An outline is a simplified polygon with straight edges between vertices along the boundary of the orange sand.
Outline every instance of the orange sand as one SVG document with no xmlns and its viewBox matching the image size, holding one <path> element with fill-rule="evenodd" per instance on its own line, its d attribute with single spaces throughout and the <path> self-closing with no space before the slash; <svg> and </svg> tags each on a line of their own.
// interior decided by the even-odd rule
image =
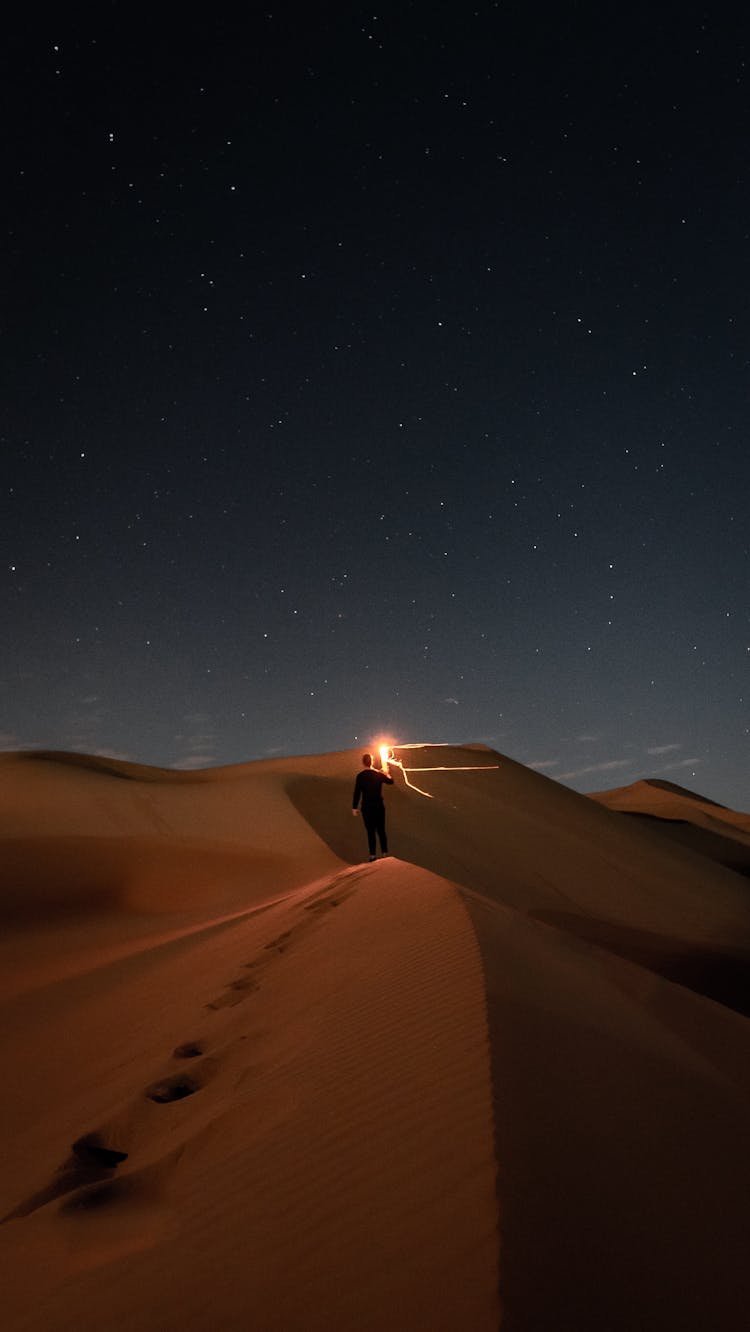
<svg viewBox="0 0 750 1332">
<path fill-rule="evenodd" d="M 163 1332 L 248 1329 L 596 1330 L 742 1327 L 750 1294 L 744 1240 L 748 1199 L 750 884 L 740 862 L 727 865 L 726 841 L 744 853 L 750 818 L 648 783 L 590 800 L 485 749 L 426 747 L 397 751 L 431 801 L 407 787 L 399 770 L 386 796 L 393 858 L 363 866 L 364 830 L 349 812 L 358 754 L 342 753 L 181 774 L 77 755 L 11 755 L 0 757 L 0 1055 L 3 1067 L 0 1256 L 3 1324 L 10 1332 L 92 1328 Z M 673 840 L 668 821 L 708 837 L 689 846 Z M 478 771 L 426 772 L 438 764 Z"/>
</svg>

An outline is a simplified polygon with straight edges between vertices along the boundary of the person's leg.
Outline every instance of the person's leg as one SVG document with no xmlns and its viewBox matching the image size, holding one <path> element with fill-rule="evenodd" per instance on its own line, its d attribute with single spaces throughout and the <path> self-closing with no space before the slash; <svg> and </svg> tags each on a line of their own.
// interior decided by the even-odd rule
<svg viewBox="0 0 750 1332">
<path fill-rule="evenodd" d="M 368 841 L 369 853 L 372 858 L 376 853 L 376 842 L 375 838 L 376 830 L 376 826 L 375 821 L 372 815 L 365 815 L 363 811 L 363 819 L 366 828 Z"/>
<path fill-rule="evenodd" d="M 377 831 L 380 843 L 382 855 L 388 855 L 388 849 L 387 836 L 385 826 L 385 808 L 383 807 L 378 813 Z"/>
</svg>

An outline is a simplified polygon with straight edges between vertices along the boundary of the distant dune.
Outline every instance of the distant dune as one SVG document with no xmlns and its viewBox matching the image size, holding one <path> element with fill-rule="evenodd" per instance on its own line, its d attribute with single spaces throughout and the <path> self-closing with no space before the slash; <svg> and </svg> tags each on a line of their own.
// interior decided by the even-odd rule
<svg viewBox="0 0 750 1332">
<path fill-rule="evenodd" d="M 180 772 L 77 754 L 39 752 L 0 756 L 0 1046 L 5 1090 L 0 1102 L 0 1272 L 4 1327 L 11 1332 L 95 1328 L 115 1332 L 386 1330 L 624 1332 L 743 1327 L 750 1298 L 745 1242 L 750 1173 L 746 1144 L 750 1077 L 750 819 L 667 783 L 650 782 L 584 797 L 482 746 L 425 746 L 395 749 L 394 786 L 386 792 L 392 858 L 368 864 L 362 823 L 350 814 L 358 751 Z"/>
<path fill-rule="evenodd" d="M 750 815 L 735 812 L 674 784 L 653 779 L 647 779 L 626 787 L 594 794 L 591 798 L 613 811 L 621 812 L 642 820 L 659 821 L 655 826 L 662 835 L 726 867 L 750 877 Z"/>
</svg>

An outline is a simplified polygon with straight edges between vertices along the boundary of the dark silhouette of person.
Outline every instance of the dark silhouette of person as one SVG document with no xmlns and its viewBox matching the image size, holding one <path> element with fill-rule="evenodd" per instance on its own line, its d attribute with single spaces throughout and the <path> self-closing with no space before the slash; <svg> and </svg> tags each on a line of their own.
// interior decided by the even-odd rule
<svg viewBox="0 0 750 1332">
<path fill-rule="evenodd" d="M 358 773 L 354 787 L 352 813 L 356 816 L 361 799 L 361 810 L 367 833 L 370 857 L 370 861 L 376 860 L 376 833 L 379 840 L 382 854 L 387 856 L 388 848 L 385 821 L 385 808 L 382 793 L 383 784 L 395 784 L 387 772 L 372 769 L 372 754 L 366 753 L 362 756 L 363 769 Z"/>
</svg>

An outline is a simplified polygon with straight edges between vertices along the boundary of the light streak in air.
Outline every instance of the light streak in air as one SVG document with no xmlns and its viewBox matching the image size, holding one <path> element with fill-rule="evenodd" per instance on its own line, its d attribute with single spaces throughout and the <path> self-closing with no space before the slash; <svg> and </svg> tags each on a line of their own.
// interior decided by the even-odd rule
<svg viewBox="0 0 750 1332">
<path fill-rule="evenodd" d="M 379 750 L 383 770 L 387 773 L 389 765 L 397 766 L 402 772 L 406 785 L 425 797 L 431 799 L 436 797 L 432 794 L 422 789 L 409 779 L 409 772 L 439 771 L 444 772 L 490 770 L 496 770 L 502 765 L 480 765 L 458 766 L 449 765 L 414 768 L 407 768 L 401 760 L 395 758 L 394 749 L 425 748 L 424 744 L 410 743 L 404 745 L 394 746 L 380 745 Z M 436 746 L 429 747 L 451 747 L 448 745 Z"/>
</svg>

